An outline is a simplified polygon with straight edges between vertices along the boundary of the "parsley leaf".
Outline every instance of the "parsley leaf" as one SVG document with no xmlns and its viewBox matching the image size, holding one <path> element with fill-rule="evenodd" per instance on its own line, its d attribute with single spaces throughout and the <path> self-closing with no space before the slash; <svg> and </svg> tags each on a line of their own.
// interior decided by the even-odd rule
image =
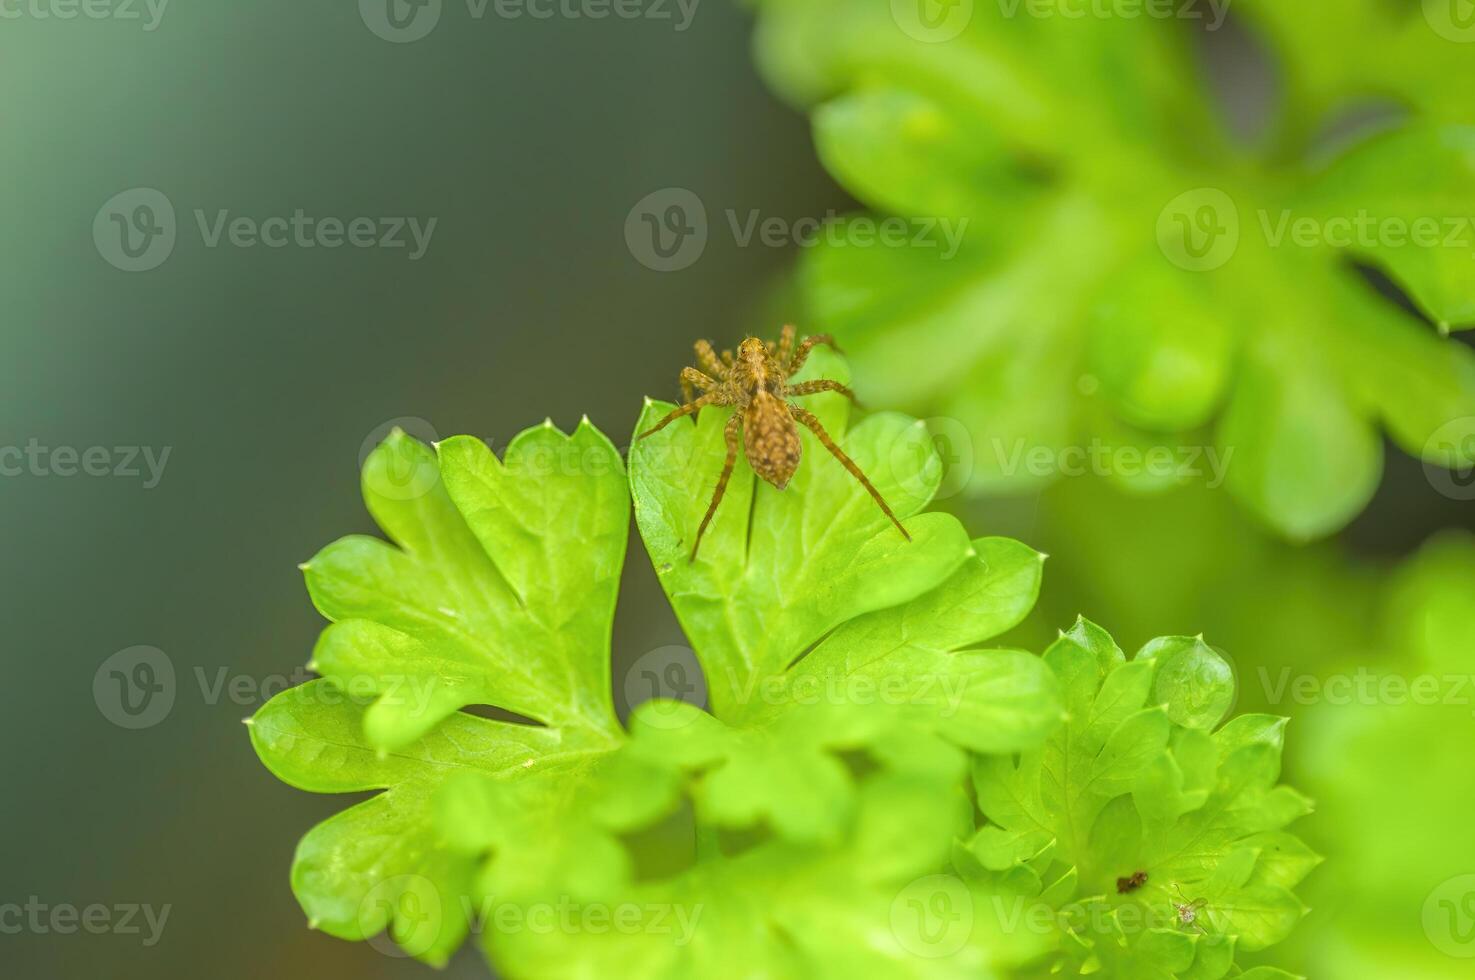
<svg viewBox="0 0 1475 980">
<path fill-rule="evenodd" d="M 927 432 L 910 418 L 883 412 L 848 429 L 848 403 L 837 395 L 813 398 L 814 412 L 906 523 L 913 540 L 902 539 L 858 482 L 805 432 L 802 464 L 783 492 L 757 480 L 742 458 L 696 562 L 686 556 L 725 455 L 722 433 L 728 413 L 711 410 L 635 443 L 630 462 L 636 517 L 661 581 L 706 673 L 714 718 L 657 704 L 647 708 L 645 742 L 663 742 L 660 754 L 702 774 L 698 814 L 714 824 L 740 828 L 764 821 L 797 840 L 833 839 L 847 823 L 856 790 L 838 756 L 866 748 L 900 768 L 946 767 L 961 749 L 1004 753 L 1037 743 L 1059 720 L 1056 686 L 1038 657 L 1018 651 L 976 649 L 1023 618 L 1038 592 L 1042 556 L 1012 541 L 985 539 L 970 543 L 955 517 L 921 512 L 939 483 L 941 467 Z M 839 357 L 815 355 L 813 372 L 846 380 Z M 636 431 L 643 431 L 670 408 L 651 402 Z"/>
<path fill-rule="evenodd" d="M 1012 757 L 982 757 L 974 763 L 974 785 L 985 822 L 955 853 L 957 871 L 998 896 L 1047 908 L 1060 929 L 1055 956 L 1078 970 L 1096 962 L 1112 976 L 1224 976 L 1234 948 L 1256 951 L 1284 939 L 1306 910 L 1290 890 L 1321 860 L 1284 827 L 1310 811 L 1308 800 L 1278 782 L 1284 720 L 1264 715 L 1240 715 L 1220 725 L 1234 698 L 1234 679 L 1228 665 L 1199 638 L 1170 637 L 1151 641 L 1130 661 L 1103 630 L 1082 619 L 1047 651 L 1044 658 L 1061 683 L 1069 718 L 1040 748 Z"/>
<path fill-rule="evenodd" d="M 477 862 L 450 849 L 434 823 L 431 800 L 448 774 L 474 769 L 536 784 L 543 812 L 560 813 L 566 794 L 623 741 L 608 683 L 610 627 L 627 538 L 629 504 L 622 463 L 616 449 L 585 420 L 570 437 L 545 424 L 514 438 L 500 462 L 481 441 L 461 436 L 441 443 L 436 453 L 397 430 L 365 462 L 362 483 L 367 507 L 395 544 L 359 535 L 331 543 L 303 567 L 317 609 L 331 621 L 315 648 L 311 665 L 325 678 L 274 697 L 252 720 L 252 742 L 267 767 L 293 785 L 319 792 L 385 791 L 316 826 L 299 845 L 292 872 L 293 889 L 315 927 L 344 939 L 367 939 L 389 923 L 394 938 L 428 962 L 443 963 L 466 936 L 469 915 L 455 897 L 466 894 Z M 491 704 L 536 720 L 537 725 L 501 722 L 462 713 L 460 707 Z"/>
<path fill-rule="evenodd" d="M 616 721 L 610 694 L 609 636 L 631 502 L 619 454 L 587 421 L 569 436 L 546 425 L 517 436 L 500 461 L 481 442 L 460 436 L 431 450 L 396 432 L 367 459 L 363 476 L 365 502 L 393 543 L 357 536 L 331 544 L 304 566 L 312 600 L 330 621 L 310 661 L 323 678 L 275 697 L 251 721 L 254 748 L 282 780 L 315 792 L 376 792 L 308 833 L 294 860 L 292 887 L 314 925 L 342 939 L 372 939 L 383 929 L 408 952 L 439 965 L 477 928 L 494 962 L 518 975 L 539 975 L 539 963 L 583 963 L 606 944 L 589 924 L 548 933 L 500 918 L 551 909 L 704 908 L 716 913 L 680 945 L 647 920 L 629 936 L 652 976 L 693 956 L 712 976 L 741 953 L 789 966 L 828 959 L 920 976 L 939 975 L 885 927 L 898 887 L 945 862 L 951 840 L 966 829 L 966 750 L 1011 751 L 1038 743 L 1062 715 L 1054 677 L 1034 655 L 978 646 L 1025 617 L 1038 593 L 1042 556 L 1011 540 L 969 540 L 953 517 L 920 514 L 941 470 L 924 429 L 898 416 L 875 416 L 849 433 L 833 400 L 815 399 L 815 409 L 906 518 L 915 538 L 907 544 L 840 467 L 807 442 L 805 464 L 781 500 L 740 473 L 725 508 L 694 566 L 677 538 L 710 492 L 715 448 L 691 449 L 693 436 L 721 420 L 714 411 L 639 445 L 632 462 L 636 505 L 652 556 L 719 690 L 722 664 L 736 672 L 714 717 L 682 703 L 652 702 L 635 713 L 629 734 Z M 690 870 L 646 880 L 628 835 L 643 831 L 693 805 L 703 852 Z M 712 842 L 729 829 L 753 834 L 755 846 L 729 854 Z M 533 722 L 495 721 L 461 709 L 492 704 Z M 820 938 L 823 929 L 858 930 L 855 950 Z M 850 770 L 852 751 L 872 756 L 878 771 Z M 792 942 L 773 942 L 770 927 L 781 914 Z M 813 362 L 835 377 L 844 365 L 819 353 Z M 653 466 L 665 453 L 685 454 L 674 471 Z"/>
<path fill-rule="evenodd" d="M 1475 465 L 1475 354 L 1441 334 L 1475 325 L 1475 248 L 1471 242 L 1475 117 L 1451 79 L 1472 76 L 1468 51 L 1432 30 L 1415 3 L 1395 13 L 1385 4 L 1248 4 L 1250 23 L 1272 40 L 1290 82 L 1283 116 L 1263 149 L 1240 146 L 1225 130 L 1199 77 L 1183 24 L 1149 18 L 1025 16 L 1009 5 L 976 5 L 954 38 L 927 37 L 891 7 L 848 0 L 786 0 L 762 5 L 757 60 L 775 90 L 811 113 L 819 156 L 835 178 L 870 208 L 913 221 L 904 244 L 877 237 L 872 216 L 849 217 L 806 254 L 800 277 L 815 328 L 832 332 L 853 352 L 861 387 L 883 402 L 958 421 L 972 436 L 972 485 L 978 491 L 1014 491 L 1047 481 L 1054 471 L 1020 464 L 1021 454 L 1040 447 L 1052 458 L 1093 438 L 1121 448 L 1209 443 L 1234 456 L 1226 486 L 1270 527 L 1296 540 L 1340 529 L 1368 503 L 1382 472 L 1381 426 L 1403 450 L 1449 468 Z M 1323 161 L 1310 152 L 1328 113 L 1354 99 L 1392 92 L 1410 109 L 1401 123 Z M 1381 270 L 1407 292 L 1437 330 L 1379 296 L 1352 267 L 1353 259 Z M 1113 453 L 1105 463 L 1122 482 L 1148 490 L 1161 484 Z"/>
</svg>

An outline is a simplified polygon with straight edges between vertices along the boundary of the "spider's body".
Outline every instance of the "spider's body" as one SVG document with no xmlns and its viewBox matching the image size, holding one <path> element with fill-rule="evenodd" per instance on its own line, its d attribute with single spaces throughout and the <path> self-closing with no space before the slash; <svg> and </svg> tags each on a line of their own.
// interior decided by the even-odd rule
<svg viewBox="0 0 1475 980">
<path fill-rule="evenodd" d="M 731 406 L 736 409 L 726 425 L 727 457 L 710 504 L 698 530 L 691 554 L 694 561 L 699 543 L 726 490 L 741 439 L 750 466 L 758 476 L 782 491 L 797 469 L 803 452 L 797 425 L 804 424 L 874 498 L 882 510 L 909 541 L 911 537 L 857 465 L 832 440 L 816 416 L 788 399 L 826 391 L 836 391 L 854 400 L 853 392 L 838 382 L 823 379 L 793 384 L 788 383 L 817 343 L 835 345 L 829 335 L 808 336 L 794 349 L 795 329 L 786 324 L 776 345 L 749 336 L 740 344 L 736 356 L 725 350 L 720 359 L 708 341 L 698 341 L 694 347 L 700 368 L 683 368 L 680 379 L 685 402 L 637 438 L 645 438 L 680 418 L 710 406 Z M 693 399 L 694 388 L 703 394 Z"/>
<path fill-rule="evenodd" d="M 1178 892 L 1181 902 L 1173 903 L 1173 907 L 1180 925 L 1197 931 L 1201 933 L 1205 931 L 1202 925 L 1197 923 L 1199 912 L 1208 905 L 1206 899 L 1200 898 L 1190 901 L 1183 893 L 1180 885 L 1174 883 L 1175 888 Z"/>
</svg>

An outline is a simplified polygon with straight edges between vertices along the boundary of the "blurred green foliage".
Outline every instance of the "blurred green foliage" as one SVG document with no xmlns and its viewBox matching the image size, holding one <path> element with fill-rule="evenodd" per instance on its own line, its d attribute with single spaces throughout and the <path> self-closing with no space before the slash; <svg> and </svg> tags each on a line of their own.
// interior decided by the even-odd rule
<svg viewBox="0 0 1475 980">
<path fill-rule="evenodd" d="M 1475 466 L 1475 355 L 1446 334 L 1475 324 L 1475 109 L 1452 93 L 1475 73 L 1467 47 L 1440 33 L 1416 4 L 1246 1 L 1233 14 L 1278 54 L 1282 101 L 1265 140 L 1248 143 L 1230 133 L 1205 77 L 1191 20 L 1114 14 L 1109 3 L 1085 11 L 1070 0 L 952 5 L 934 24 L 908 5 L 845 0 L 773 0 L 762 5 L 756 47 L 758 63 L 776 91 L 812 114 L 816 148 L 831 174 L 870 209 L 906 219 L 913 233 L 877 239 L 870 215 L 845 219 L 808 253 L 800 276 L 813 330 L 832 331 L 854 354 L 859 386 L 881 403 L 960 422 L 974 440 L 973 489 L 1018 491 L 1054 476 L 1019 465 L 1020 454 L 1041 446 L 1052 455 L 1095 439 L 1137 453 L 1152 447 L 1212 446 L 1234 462 L 1224 473 L 1229 491 L 1271 528 L 1294 540 L 1336 531 L 1362 510 L 1380 482 L 1384 430 L 1402 450 L 1448 468 Z M 1339 132 L 1367 99 L 1394 100 L 1402 116 L 1377 132 Z M 1409 296 L 1420 313 L 1406 311 L 1372 287 L 1356 266 L 1378 269 Z M 925 231 L 940 219 L 967 228 L 955 253 Z M 1115 476 L 1142 489 L 1159 489 L 1164 481 L 1110 460 Z"/>
</svg>

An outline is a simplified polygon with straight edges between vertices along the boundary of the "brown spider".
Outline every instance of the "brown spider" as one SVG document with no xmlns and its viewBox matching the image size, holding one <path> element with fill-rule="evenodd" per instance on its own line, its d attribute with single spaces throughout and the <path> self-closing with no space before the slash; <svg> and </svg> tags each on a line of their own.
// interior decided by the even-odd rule
<svg viewBox="0 0 1475 980">
<path fill-rule="evenodd" d="M 1174 887 L 1181 901 L 1172 904 L 1175 912 L 1178 924 L 1191 931 L 1195 931 L 1201 934 L 1207 932 L 1198 921 L 1199 912 L 1205 908 L 1209 902 L 1203 898 L 1194 899 L 1190 901 L 1184 893 L 1180 884 L 1174 881 Z"/>
<path fill-rule="evenodd" d="M 783 491 L 799 465 L 802 448 L 795 421 L 808 427 L 821 443 L 863 486 L 908 542 L 911 536 L 858 466 L 836 445 L 815 415 L 787 399 L 834 390 L 856 402 L 854 392 L 837 381 L 821 379 L 790 385 L 789 380 L 803 365 L 813 347 L 821 343 L 836 347 L 830 335 L 809 335 L 794 349 L 795 327 L 786 324 L 776 345 L 750 336 L 739 345 L 736 357 L 728 350 L 719 358 L 709 341 L 697 340 L 694 351 L 702 370 L 685 367 L 679 376 L 685 402 L 636 438 L 644 439 L 678 419 L 709 406 L 736 406 L 725 428 L 726 459 L 709 506 L 699 527 L 689 560 L 694 561 L 702 537 L 724 494 L 736 459 L 740 434 L 745 445 L 747 459 L 756 475 Z M 703 393 L 693 399 L 694 388 Z"/>
</svg>

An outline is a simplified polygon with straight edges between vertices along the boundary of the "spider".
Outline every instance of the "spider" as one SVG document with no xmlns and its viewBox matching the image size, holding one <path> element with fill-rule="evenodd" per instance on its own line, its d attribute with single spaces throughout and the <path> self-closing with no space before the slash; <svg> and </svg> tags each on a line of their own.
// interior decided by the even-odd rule
<svg viewBox="0 0 1475 980">
<path fill-rule="evenodd" d="M 837 392 L 856 402 L 854 392 L 837 381 L 822 379 L 790 384 L 789 379 L 802 367 L 814 346 L 822 343 L 838 350 L 831 336 L 822 334 L 805 337 L 795 349 L 795 327 L 785 324 L 777 344 L 748 336 L 739 346 L 736 357 L 728 350 L 719 358 L 709 342 L 701 339 L 694 344 L 697 361 L 702 370 L 686 366 L 679 376 L 685 402 L 636 438 L 644 439 L 678 419 L 709 406 L 733 406 L 737 408 L 725 426 L 726 459 L 709 506 L 699 526 L 690 557 L 694 563 L 702 537 L 726 491 L 742 437 L 748 460 L 756 475 L 783 491 L 800 463 L 801 447 L 796 421 L 810 429 L 826 449 L 856 478 L 908 542 L 912 537 L 858 466 L 836 445 L 816 416 L 788 399 L 829 391 Z M 693 388 L 703 393 L 693 399 Z"/>
<path fill-rule="evenodd" d="M 1208 904 L 1206 899 L 1200 898 L 1190 901 L 1183 892 L 1180 883 L 1174 882 L 1174 887 L 1182 903 L 1173 903 L 1178 924 L 1201 933 L 1205 932 L 1203 926 L 1197 922 L 1199 912 Z"/>
</svg>

